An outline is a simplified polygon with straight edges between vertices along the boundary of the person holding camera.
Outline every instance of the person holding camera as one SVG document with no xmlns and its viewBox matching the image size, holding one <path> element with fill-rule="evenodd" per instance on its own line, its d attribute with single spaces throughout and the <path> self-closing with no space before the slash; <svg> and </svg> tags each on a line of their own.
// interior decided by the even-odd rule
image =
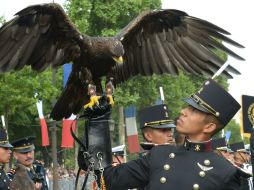
<svg viewBox="0 0 254 190">
<path fill-rule="evenodd" d="M 30 186 L 25 188 L 30 190 L 34 189 L 39 190 L 48 190 L 48 186 L 46 180 L 45 170 L 43 166 L 39 161 L 35 161 L 34 158 L 34 152 L 35 148 L 34 143 L 35 137 L 33 136 L 23 138 L 19 139 L 12 142 L 13 150 L 13 155 L 16 160 L 17 160 L 16 166 L 17 167 L 13 169 L 8 173 L 9 177 L 13 179 L 11 183 L 11 187 L 15 190 L 16 186 L 19 187 L 25 185 Z"/>
</svg>

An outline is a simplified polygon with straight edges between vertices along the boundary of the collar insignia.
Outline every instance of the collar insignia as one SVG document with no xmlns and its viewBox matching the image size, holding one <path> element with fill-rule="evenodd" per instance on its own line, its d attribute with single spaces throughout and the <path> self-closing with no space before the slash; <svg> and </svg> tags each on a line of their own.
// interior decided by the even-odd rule
<svg viewBox="0 0 254 190">
<path fill-rule="evenodd" d="M 195 151 L 200 151 L 200 145 L 195 145 Z"/>
</svg>

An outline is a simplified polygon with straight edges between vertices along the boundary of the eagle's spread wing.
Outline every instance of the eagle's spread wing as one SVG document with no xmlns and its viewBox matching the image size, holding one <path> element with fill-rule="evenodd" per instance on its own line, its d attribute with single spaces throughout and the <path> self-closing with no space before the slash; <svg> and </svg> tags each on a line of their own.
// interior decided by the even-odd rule
<svg viewBox="0 0 254 190">
<path fill-rule="evenodd" d="M 55 67 L 71 61 L 80 56 L 80 47 L 77 43 L 80 41 L 81 35 L 79 31 L 75 27 L 65 13 L 61 6 L 57 4 L 52 3 L 48 4 L 31 6 L 24 9 L 17 13 L 15 17 L 0 28 L 0 72 L 6 72 L 12 70 L 17 70 L 21 69 L 26 65 L 31 65 L 32 69 L 38 71 L 42 71 L 50 65 Z"/>
<path fill-rule="evenodd" d="M 91 81 L 91 74 L 86 67 L 87 66 L 86 55 L 82 55 L 85 60 L 81 60 L 82 49 L 84 51 L 88 48 L 86 42 L 89 37 L 81 34 L 72 23 L 60 5 L 53 3 L 48 4 L 36 5 L 25 8 L 17 13 L 15 17 L 0 28 L 0 73 L 9 71 L 22 69 L 26 65 L 31 65 L 32 69 L 38 71 L 43 71 L 49 66 L 57 67 L 66 63 L 73 62 L 73 69 L 67 84 L 54 107 L 51 113 L 51 117 L 58 120 L 64 117 L 68 117 L 73 113 L 78 113 L 85 102 L 89 100 L 87 93 L 87 86 L 86 81 Z"/>
<path fill-rule="evenodd" d="M 223 41 L 235 46 L 242 48 L 243 46 L 225 36 L 230 33 L 215 25 L 204 20 L 189 16 L 184 12 L 176 10 L 161 10 L 157 11 L 147 11 L 142 13 L 126 26 L 116 37 L 120 39 L 125 49 L 125 62 L 123 65 L 115 67 L 112 74 L 114 76 L 116 83 L 124 81 L 131 77 L 139 74 L 144 75 L 160 74 L 164 73 L 177 74 L 180 70 L 184 70 L 190 73 L 199 74 L 205 74 L 212 75 L 221 67 L 224 61 L 211 51 L 214 50 L 219 49 L 239 60 L 245 60 L 236 54 L 219 42 L 217 40 Z M 231 76 L 228 72 L 239 74 L 237 70 L 230 66 L 222 73 L 230 78 Z"/>
</svg>

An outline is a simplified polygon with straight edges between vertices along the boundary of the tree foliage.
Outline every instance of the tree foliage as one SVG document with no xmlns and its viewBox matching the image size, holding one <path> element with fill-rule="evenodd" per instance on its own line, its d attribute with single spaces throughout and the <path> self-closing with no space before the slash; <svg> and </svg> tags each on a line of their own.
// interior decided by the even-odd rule
<svg viewBox="0 0 254 190">
<path fill-rule="evenodd" d="M 162 86 L 164 90 L 165 98 L 165 103 L 168 104 L 172 112 L 174 118 L 178 116 L 180 110 L 183 105 L 182 98 L 186 97 L 193 93 L 200 88 L 202 84 L 207 78 L 203 76 L 196 76 L 180 72 L 179 76 L 174 76 L 165 74 L 161 76 L 154 75 L 149 77 L 141 76 L 137 76 L 117 86 L 115 96 L 116 106 L 113 113 L 114 120 L 118 121 L 118 116 L 117 107 L 122 106 L 126 107 L 130 105 L 135 105 L 138 109 L 153 104 L 160 98 L 159 87 Z M 82 0 L 84 1 L 76 0 L 68 0 L 65 7 L 74 23 L 79 27 L 80 31 L 92 36 L 113 36 L 129 23 L 134 18 L 141 12 L 148 9 L 159 9 L 162 3 L 158 0 L 119 0 Z M 227 89 L 228 85 L 227 80 L 220 76 L 217 81 Z M 225 60 L 227 59 L 227 55 L 219 51 L 214 52 Z"/>
<path fill-rule="evenodd" d="M 56 87 L 52 87 L 52 75 L 51 68 L 42 73 L 35 73 L 28 67 L 20 71 L 4 74 L 0 74 L 0 83 L 1 87 L 0 96 L 0 113 L 6 115 L 9 123 L 10 140 L 22 136 L 34 134 L 40 138 L 40 130 L 37 112 L 35 104 L 36 100 L 33 93 L 38 92 L 44 103 L 44 114 L 46 115 L 50 112 L 52 105 L 52 98 L 60 94 L 62 87 L 62 69 L 57 74 L 57 83 Z M 160 9 L 161 5 L 161 0 L 67 0 L 64 6 L 71 19 L 81 32 L 93 36 L 113 36 L 124 27 L 143 10 L 154 9 Z M 149 77 L 137 76 L 117 86 L 115 96 L 116 106 L 114 110 L 119 106 L 124 106 L 135 105 L 139 109 L 152 104 L 160 98 L 159 87 L 163 86 L 165 97 L 165 103 L 168 104 L 174 118 L 179 114 L 179 110 L 183 105 L 181 99 L 189 95 L 197 90 L 208 77 L 196 76 L 180 72 L 179 76 L 166 75 L 158 76 L 154 75 Z M 228 88 L 228 82 L 221 76 L 218 80 L 224 87 Z M 113 116 L 116 122 L 118 118 L 117 111 L 114 111 Z M 226 60 L 226 55 L 220 52 L 214 52 L 219 54 Z M 66 155 L 73 158 L 71 151 L 67 151 Z M 0 17 L 0 23 L 5 21 L 4 17 Z M 232 127 L 238 128 L 233 122 Z M 45 151 L 41 154 L 45 156 Z M 60 138 L 60 129 L 58 132 Z"/>
</svg>

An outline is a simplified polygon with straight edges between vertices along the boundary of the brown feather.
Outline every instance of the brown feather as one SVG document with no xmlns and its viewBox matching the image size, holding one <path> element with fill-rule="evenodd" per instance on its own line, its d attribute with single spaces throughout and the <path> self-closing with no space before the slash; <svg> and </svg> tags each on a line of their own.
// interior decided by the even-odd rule
<svg viewBox="0 0 254 190">
<path fill-rule="evenodd" d="M 184 12 L 177 10 L 167 10 L 145 11 L 139 15 L 125 27 L 114 37 L 91 37 L 80 33 L 65 13 L 60 5 L 53 3 L 30 6 L 18 12 L 15 18 L 4 24 L 0 29 L 0 72 L 4 72 L 21 69 L 26 65 L 31 65 L 32 70 L 42 71 L 50 66 L 56 68 L 66 63 L 73 62 L 73 69 L 67 84 L 51 112 L 51 116 L 55 119 L 59 120 L 64 117 L 68 118 L 72 113 L 77 114 L 85 103 L 90 100 L 87 94 L 87 81 L 96 85 L 99 93 L 102 93 L 101 77 L 106 76 L 108 80 L 112 76 L 115 84 L 122 82 L 136 75 L 149 75 L 166 73 L 173 74 L 178 74 L 180 69 L 191 73 L 212 75 L 223 65 L 224 61 L 214 54 L 212 50 L 220 49 L 229 55 L 241 60 L 242 58 L 225 46 L 216 41 L 215 38 L 240 48 L 244 47 L 226 36 L 230 33 L 215 25 L 204 20 L 189 16 Z M 229 72 L 240 74 L 236 69 L 230 66 L 222 73 L 228 77 L 232 77 Z M 112 57 L 119 57 L 124 56 L 124 63 L 117 66 Z"/>
</svg>

